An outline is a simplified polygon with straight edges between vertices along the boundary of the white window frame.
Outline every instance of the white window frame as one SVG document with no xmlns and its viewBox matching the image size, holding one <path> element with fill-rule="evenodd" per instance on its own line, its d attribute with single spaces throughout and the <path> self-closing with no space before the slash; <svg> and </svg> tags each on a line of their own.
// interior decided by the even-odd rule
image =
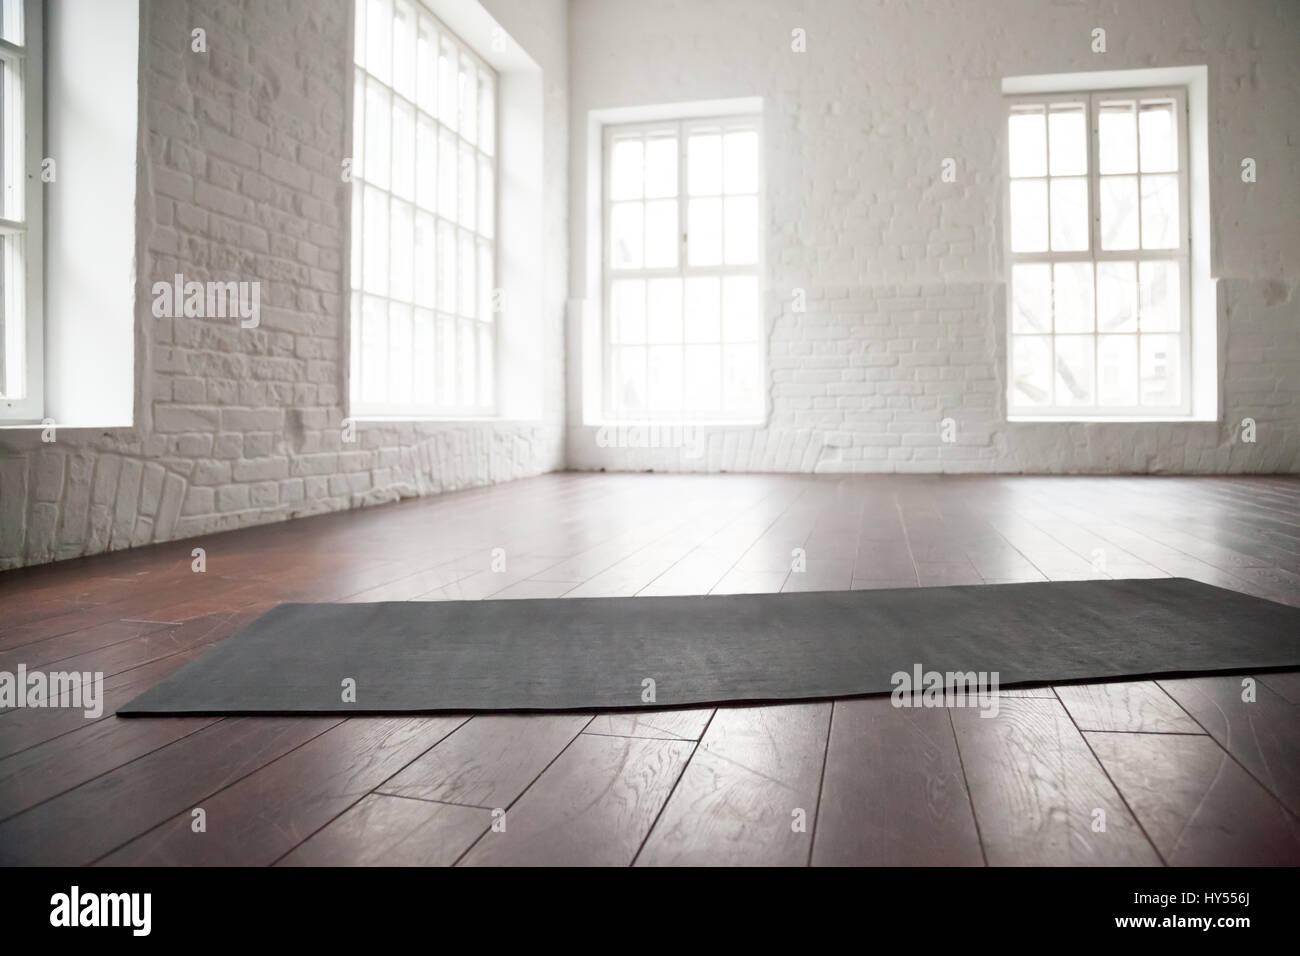
<svg viewBox="0 0 1300 956">
<path fill-rule="evenodd" d="M 602 290 L 601 361 L 603 387 L 601 397 L 602 418 L 607 421 L 646 424 L 739 425 L 760 423 L 766 414 L 765 395 L 768 372 L 765 267 L 765 206 L 764 133 L 761 113 L 733 114 L 604 124 L 602 128 L 601 251 Z M 728 412 L 721 408 L 695 412 L 683 407 L 680 412 L 648 410 L 638 413 L 618 408 L 612 398 L 615 384 L 612 295 L 613 281 L 621 279 L 681 278 L 706 277 L 753 276 L 757 283 L 757 336 L 759 405 L 751 410 Z M 690 199 L 688 169 L 688 145 L 691 132 L 702 129 L 726 132 L 752 130 L 757 134 L 757 247 L 754 265 L 726 265 L 725 260 L 725 222 L 723 228 L 723 262 L 712 266 L 690 266 L 688 254 L 689 231 L 688 208 Z M 659 268 L 612 268 L 611 187 L 613 144 L 616 138 L 670 132 L 677 137 L 678 265 Z M 719 389 L 722 396 L 725 341 L 719 316 Z M 687 345 L 684 334 L 680 347 Z"/>
<path fill-rule="evenodd" d="M 33 422 L 43 419 L 45 403 L 44 386 L 43 226 L 44 198 L 41 171 L 43 155 L 43 3 L 39 0 L 0 0 L 9 15 L 21 8 L 23 21 L 23 42 L 19 45 L 0 38 L 0 58 L 6 71 L 18 73 L 23 107 L 20 115 L 3 114 L 6 169 L 12 171 L 15 194 L 7 198 L 20 204 L 17 218 L 4 218 L 7 208 L 0 209 L 0 235 L 22 237 L 21 248 L 9 253 L 18 263 L 0 263 L 0 268 L 12 269 L 21 276 L 21 288 L 4 290 L 5 382 L 21 381 L 20 395 L 0 397 L 0 421 Z"/>
<path fill-rule="evenodd" d="M 1186 87 L 1138 87 L 1004 96 L 1002 135 L 1007 145 L 1003 152 L 1003 229 L 1006 272 L 1006 395 L 1008 419 L 1015 420 L 1115 421 L 1184 419 L 1191 415 L 1195 390 L 1192 357 L 1192 301 L 1189 187 L 1189 118 Z M 1130 406 L 1072 406 L 1068 405 L 1030 406 L 1014 405 L 1014 305 L 1012 279 L 1014 265 L 1024 263 L 1089 262 L 1094 265 L 1094 357 L 1098 332 L 1096 324 L 1095 263 L 1109 261 L 1132 261 L 1139 264 L 1144 261 L 1172 261 L 1180 264 L 1180 349 L 1179 404 L 1166 406 L 1141 405 L 1141 328 L 1131 334 L 1137 340 L 1139 404 Z M 1098 118 L 1100 102 L 1119 99 L 1173 99 L 1178 127 L 1179 247 L 1167 249 L 1102 250 L 1100 243 L 1100 183 Z M 1086 177 L 1089 211 L 1089 249 L 1081 251 L 1012 252 L 1010 149 L 1007 122 L 1014 106 L 1043 105 L 1048 109 L 1059 104 L 1085 105 L 1088 166 Z M 1050 246 L 1050 177 L 1045 177 L 1049 184 L 1048 233 Z M 1055 344 L 1057 332 L 1048 333 Z M 1139 203 L 1139 247 L 1141 208 Z M 1137 149 L 1140 158 L 1140 131 Z M 1094 376 L 1099 370 L 1094 360 Z M 1094 380 L 1094 400 L 1098 391 Z"/>
<path fill-rule="evenodd" d="M 472 419 L 496 417 L 500 403 L 500 325 L 497 321 L 500 219 L 500 74 L 421 0 L 355 0 L 353 25 L 354 37 L 349 102 L 354 157 L 362 157 L 366 145 L 364 89 L 374 83 L 387 98 L 389 133 L 387 186 L 380 186 L 368 177 L 368 163 L 360 162 L 361 172 L 352 177 L 350 196 L 351 253 L 348 266 L 350 323 L 349 410 L 353 417 L 377 419 Z M 460 63 L 466 61 L 490 77 L 492 98 L 489 130 L 483 123 L 481 103 L 476 100 L 478 134 L 473 144 L 463 136 L 461 121 L 454 130 L 412 100 L 395 91 L 392 78 L 383 81 L 357 60 L 366 46 L 369 7 L 377 1 L 387 12 L 391 30 L 395 4 L 412 10 L 417 38 L 422 22 L 432 25 L 440 55 L 444 41 L 450 41 Z M 408 309 L 411 320 L 411 401 L 364 401 L 365 375 L 362 329 L 366 298 Z M 475 228 L 460 225 L 457 217 L 448 218 L 442 207 L 441 182 L 434 173 L 435 209 L 421 206 L 418 198 L 420 118 L 432 119 L 439 165 L 447 137 L 455 137 L 457 163 L 465 146 L 473 152 L 475 172 Z M 421 264 L 412 259 L 413 280 L 410 299 L 394 297 L 392 286 L 392 203 L 404 202 L 412 208 L 412 250 L 421 213 L 433 216 L 432 257 L 426 268 L 433 272 L 433 306 L 417 303 Z M 459 294 L 455 313 L 446 311 L 441 300 L 438 249 L 448 225 L 456 248 L 466 236 L 475 251 L 475 316 L 465 316 Z M 386 293 L 365 290 L 365 195 L 378 192 L 390 209 L 387 217 L 389 272 Z M 392 121 L 397 100 L 410 107 L 415 117 L 412 147 L 416 198 L 410 201 L 394 193 Z M 474 382 L 482 381 L 485 361 L 491 378 L 490 395 L 484 402 L 481 386 L 476 388 L 476 403 L 464 403 L 461 339 L 466 329 L 473 329 Z M 439 332 L 446 322 L 454 326 L 456 343 L 454 403 L 439 400 L 443 371 Z M 415 365 L 415 324 L 420 311 L 433 313 L 433 368 L 422 371 Z M 491 235 L 484 232 L 481 168 L 485 160 L 490 171 Z M 487 277 L 488 301 L 483 301 L 479 247 L 487 245 L 492 273 Z M 418 402 L 414 389 L 420 376 L 433 381 L 433 401 Z M 435 103 L 442 109 L 441 77 L 435 67 Z M 393 354 L 389 343 L 386 378 L 391 377 Z M 490 354 L 483 355 L 484 329 L 490 341 Z M 492 139 L 491 152 L 484 149 L 485 133 Z M 391 333 L 393 318 L 390 311 L 387 324 Z M 392 40 L 388 44 L 390 73 Z"/>
</svg>

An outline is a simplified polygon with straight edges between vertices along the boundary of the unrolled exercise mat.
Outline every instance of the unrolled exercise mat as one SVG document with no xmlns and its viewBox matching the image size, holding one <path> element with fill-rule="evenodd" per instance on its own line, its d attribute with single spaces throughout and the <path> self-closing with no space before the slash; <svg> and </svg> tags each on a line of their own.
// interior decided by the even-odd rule
<svg viewBox="0 0 1300 956">
<path fill-rule="evenodd" d="M 933 672 L 995 675 L 1001 686 L 1300 667 L 1300 609 L 1185 579 L 1140 579 L 877 590 L 712 596 L 280 605 L 120 709 L 118 716 L 596 710 L 828 698 L 892 692 L 896 673 Z"/>
</svg>

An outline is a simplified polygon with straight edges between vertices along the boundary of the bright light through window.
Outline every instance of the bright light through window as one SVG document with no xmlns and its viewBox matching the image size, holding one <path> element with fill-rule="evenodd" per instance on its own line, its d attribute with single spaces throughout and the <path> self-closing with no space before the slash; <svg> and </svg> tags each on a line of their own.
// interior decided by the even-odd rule
<svg viewBox="0 0 1300 956">
<path fill-rule="evenodd" d="M 1009 410 L 1012 415 L 1112 417 L 1185 415 L 1190 410 L 1186 136 L 1183 92 L 1144 91 L 1131 93 L 1099 93 L 1011 100 L 1008 105 L 1009 241 L 1010 251 Z"/>
<path fill-rule="evenodd" d="M 41 3 L 26 4 L 19 0 L 0 0 L 0 420 L 39 420 L 44 413 L 43 368 L 43 315 L 40 308 L 42 232 L 42 185 L 38 167 L 41 161 L 41 56 L 40 23 Z"/>
<path fill-rule="evenodd" d="M 496 74 L 420 4 L 403 0 L 357 0 L 353 113 L 351 409 L 362 415 L 483 415 L 495 412 L 495 321 Z"/>
<path fill-rule="evenodd" d="M 763 413 L 763 331 L 760 268 L 762 243 L 759 128 L 755 117 L 607 127 L 605 145 L 605 271 L 606 415 L 611 418 L 662 421 L 691 420 L 757 420 Z"/>
</svg>

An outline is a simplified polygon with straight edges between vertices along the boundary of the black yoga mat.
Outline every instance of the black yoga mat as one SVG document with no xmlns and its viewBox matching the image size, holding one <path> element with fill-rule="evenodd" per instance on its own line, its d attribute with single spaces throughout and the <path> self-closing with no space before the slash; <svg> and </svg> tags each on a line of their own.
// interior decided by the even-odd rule
<svg viewBox="0 0 1300 956">
<path fill-rule="evenodd" d="M 1000 686 L 1160 675 L 1226 672 L 1300 666 L 1300 609 L 1183 579 L 1141 579 L 854 591 L 669 597 L 281 605 L 126 705 L 118 716 L 592 710 L 826 698 L 891 692 L 895 672 L 997 672 Z M 348 680 L 355 682 L 355 701 L 344 699 Z M 654 704 L 644 700 L 648 679 L 653 681 Z"/>
</svg>

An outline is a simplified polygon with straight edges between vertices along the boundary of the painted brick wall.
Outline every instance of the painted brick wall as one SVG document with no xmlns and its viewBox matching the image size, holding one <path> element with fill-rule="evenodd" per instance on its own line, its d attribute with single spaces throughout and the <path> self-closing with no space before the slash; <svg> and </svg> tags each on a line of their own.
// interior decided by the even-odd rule
<svg viewBox="0 0 1300 956">
<path fill-rule="evenodd" d="M 261 324 L 244 330 L 235 321 L 153 317 L 149 299 L 137 303 L 137 415 L 134 429 L 58 431 L 55 443 L 42 443 L 38 432 L 5 431 L 0 439 L 0 567 L 12 567 L 531 475 L 561 468 L 566 230 L 567 73 L 565 0 L 485 0 L 484 5 L 544 70 L 547 278 L 544 339 L 538 368 L 547 385 L 539 423 L 362 424 L 355 443 L 344 443 L 346 192 L 338 171 L 348 149 L 345 89 L 350 80 L 349 0 L 144 0 L 141 13 L 141 160 L 138 227 L 143 237 L 145 286 L 182 272 L 187 279 L 261 281 Z M 207 54 L 190 51 L 190 32 L 197 26 L 207 30 Z"/>
<path fill-rule="evenodd" d="M 570 358 L 568 457 L 569 467 L 591 469 L 970 472 L 1264 472 L 1300 470 L 1300 56 L 1300 4 L 1270 0 L 1144 0 L 1140 3 L 1090 0 L 820 0 L 814 4 L 781 0 L 574 0 L 570 12 L 571 297 L 585 296 L 587 111 L 595 109 L 759 95 L 765 104 L 770 420 L 765 428 L 711 429 L 689 436 L 611 433 L 583 424 L 581 368 Z M 1175 424 L 1007 423 L 1005 411 L 1005 294 L 1001 213 L 1001 79 L 1006 76 L 1196 64 L 1209 66 L 1214 276 L 1220 280 L 1220 422 Z M 1255 157 L 1261 174 L 1254 185 L 1240 182 L 1240 161 Z M 944 157 L 957 160 L 957 183 L 939 181 Z M 1093 28 L 1107 30 L 1107 53 L 1091 52 Z M 1238 440 L 1246 417 L 1257 421 L 1256 443 Z M 792 311 L 793 288 L 807 290 L 807 312 Z M 790 50 L 794 29 L 806 31 L 806 54 Z M 952 418 L 956 441 L 941 441 L 943 419 Z"/>
</svg>

